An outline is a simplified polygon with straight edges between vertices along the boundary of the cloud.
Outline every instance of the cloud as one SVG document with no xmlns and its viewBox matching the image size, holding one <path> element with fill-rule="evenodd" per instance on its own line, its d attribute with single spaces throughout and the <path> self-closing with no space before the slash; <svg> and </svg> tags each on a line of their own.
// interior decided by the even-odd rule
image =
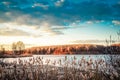
<svg viewBox="0 0 120 80">
<path fill-rule="evenodd" d="M 93 24 L 93 21 L 87 21 L 87 24 Z"/>
<path fill-rule="evenodd" d="M 59 30 L 61 29 L 52 28 L 52 25 L 50 23 L 44 22 L 43 22 L 40 28 L 40 30 L 49 35 L 61 35 L 65 34 L 61 31 Z"/>
<path fill-rule="evenodd" d="M 90 20 L 85 22 L 88 24 L 96 24 L 103 23 L 105 21 L 103 20 Z"/>
<path fill-rule="evenodd" d="M 48 9 L 49 5 L 45 5 L 41 3 L 34 3 L 32 6 L 33 8 L 38 7 L 40 7 L 44 9 Z"/>
<path fill-rule="evenodd" d="M 76 40 L 74 41 L 70 41 L 73 43 L 105 43 L 105 40 Z"/>
<path fill-rule="evenodd" d="M 0 29 L 0 35 L 5 36 L 30 36 L 30 34 L 26 32 L 20 30 L 7 28 L 2 28 L 4 29 Z"/>
<path fill-rule="evenodd" d="M 31 25 L 29 26 L 33 25 L 37 25 L 37 27 L 40 23 L 42 21 L 36 18 L 33 18 L 29 15 L 20 15 L 22 16 L 18 16 L 14 21 L 11 22 L 14 22 L 19 25 Z"/>
<path fill-rule="evenodd" d="M 4 5 L 3 3 L 1 9 L 2 17 L 7 10 L 8 13 L 8 11 L 15 15 L 11 17 L 15 18 L 24 14 L 24 15 L 28 15 L 32 16 L 33 19 L 36 18 L 39 20 L 45 20 L 49 18 L 46 18 L 51 16 L 52 20 L 57 22 L 57 24 L 63 25 L 61 24 L 65 21 L 68 21 L 69 23 L 73 22 L 77 20 L 95 20 L 111 20 L 113 16 L 116 19 L 118 19 L 120 16 L 118 13 L 119 13 L 119 6 L 116 0 L 116 4 L 108 4 L 109 2 L 106 0 L 97 2 L 97 0 L 92 1 L 88 0 L 81 1 L 77 0 L 76 1 L 64 0 L 57 0 L 51 1 L 47 0 L 43 1 L 34 0 L 28 1 L 27 0 L 21 1 L 13 1 L 9 0 L 7 1 L 11 4 L 6 4 L 10 7 L 9 8 L 5 6 Z M 12 18 L 8 16 L 6 16 L 7 20 L 11 19 L 12 21 Z M 56 7 L 56 6 L 60 6 L 61 7 Z M 115 1 L 111 1 L 113 2 L 115 3 Z M 15 6 L 17 7 L 12 7 Z M 62 6 L 61 4 L 62 2 Z"/>
<path fill-rule="evenodd" d="M 63 30 L 70 29 L 70 27 L 59 26 L 56 26 L 51 28 L 53 30 Z"/>
<path fill-rule="evenodd" d="M 120 25 L 120 21 L 114 20 L 111 22 L 115 25 Z"/>
<path fill-rule="evenodd" d="M 15 23 L 11 23 L 13 22 L 9 23 L 11 22 L 7 23 L 2 23 L 0 26 L 0 36 L 27 36 L 38 37 L 42 36 L 37 32 L 36 33 L 37 28 L 36 30 L 35 26 L 19 25 Z"/>
<path fill-rule="evenodd" d="M 56 5 L 54 6 L 61 7 L 63 5 L 64 1 L 65 0 L 59 0 L 54 3 Z"/>
<path fill-rule="evenodd" d="M 11 22 L 7 23 L 2 23 L 0 26 L 1 33 L 0 34 L 0 35 L 4 36 L 2 35 L 7 36 L 8 33 L 13 33 L 13 36 L 17 35 L 15 36 L 19 35 L 17 36 L 26 36 L 39 37 L 47 35 L 52 36 L 50 35 L 55 35 L 53 36 L 58 35 L 63 35 L 64 33 L 59 29 L 53 29 L 56 27 L 52 28 L 52 24 L 45 22 L 40 23 L 40 25 L 32 25 L 20 24 L 19 22 L 19 24 L 15 22 Z M 17 33 L 13 32 L 15 31 L 19 32 Z M 12 36 L 12 34 L 8 35 L 11 36 Z M 21 35 L 20 33 L 21 31 Z"/>
<path fill-rule="evenodd" d="M 104 0 L 99 1 L 97 0 L 58 0 L 29 0 L 31 1 L 25 0 L 19 0 L 21 1 L 13 0 L 5 0 L 0 2 L 0 22 L 1 24 L 6 23 L 14 23 L 16 27 L 15 29 L 29 33 L 30 30 L 33 35 L 35 35 L 44 34 L 45 32 L 49 35 L 50 34 L 59 35 L 63 35 L 64 33 L 64 31 L 62 30 L 73 29 L 71 28 L 81 27 L 79 24 L 80 22 L 93 23 L 101 22 L 102 20 L 105 21 L 110 21 L 114 19 L 113 23 L 118 25 L 120 20 L 120 11 L 119 6 L 120 8 L 119 1 L 120 0 L 112 0 L 114 1 Z M 41 28 L 43 28 L 43 32 L 42 33 Z M 48 23 L 48 25 L 45 25 L 45 23 Z M 11 27 L 13 27 L 12 25 Z"/>
</svg>

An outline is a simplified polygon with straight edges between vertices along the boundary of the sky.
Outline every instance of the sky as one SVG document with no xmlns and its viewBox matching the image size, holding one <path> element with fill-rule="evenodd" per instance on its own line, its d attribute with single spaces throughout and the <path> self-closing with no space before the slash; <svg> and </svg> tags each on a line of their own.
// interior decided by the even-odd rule
<svg viewBox="0 0 120 80">
<path fill-rule="evenodd" d="M 120 29 L 120 0 L 0 0 L 0 44 L 10 44 L 14 42 L 21 41 L 22 41 L 26 44 L 45 45 L 49 45 L 68 44 L 81 43 L 80 41 L 84 40 L 90 42 L 98 41 L 99 42 L 103 41 L 109 38 L 110 34 L 112 36 L 113 40 L 116 40 L 118 36 L 117 37 L 117 33 Z"/>
</svg>

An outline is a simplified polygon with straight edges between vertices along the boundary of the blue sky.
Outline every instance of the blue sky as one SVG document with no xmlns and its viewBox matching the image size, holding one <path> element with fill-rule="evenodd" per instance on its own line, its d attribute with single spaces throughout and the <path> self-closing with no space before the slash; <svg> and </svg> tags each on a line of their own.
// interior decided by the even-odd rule
<svg viewBox="0 0 120 80">
<path fill-rule="evenodd" d="M 110 36 L 111 34 L 113 38 L 113 40 L 117 39 L 117 31 L 120 30 L 120 1 L 118 0 L 0 0 L 0 43 L 11 43 L 20 40 L 28 44 L 38 44 L 38 43 L 42 45 L 63 44 L 67 44 L 72 43 L 79 40 L 104 40 Z"/>
</svg>

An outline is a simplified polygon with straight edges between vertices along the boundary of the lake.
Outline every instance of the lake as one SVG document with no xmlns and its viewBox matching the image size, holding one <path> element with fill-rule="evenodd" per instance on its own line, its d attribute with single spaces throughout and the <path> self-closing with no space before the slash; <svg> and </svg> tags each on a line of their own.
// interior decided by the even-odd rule
<svg viewBox="0 0 120 80">
<path fill-rule="evenodd" d="M 103 60 L 106 62 L 108 62 L 110 59 L 110 55 L 38 55 L 34 55 L 31 57 L 27 57 L 13 58 L 1 58 L 0 60 L 4 61 L 2 62 L 11 63 L 16 62 L 18 64 L 20 59 L 21 60 L 24 62 L 27 61 L 28 63 L 31 58 L 32 60 L 37 58 L 41 58 L 43 62 L 43 64 L 47 64 L 46 61 L 49 60 L 50 60 L 50 61 L 49 65 L 53 65 L 54 61 L 55 63 L 56 61 L 56 66 L 60 66 L 61 65 L 57 64 L 57 62 L 61 60 L 61 63 L 64 63 L 65 61 L 70 62 L 76 61 L 77 62 L 82 59 L 84 58 L 87 62 L 88 61 L 91 59 L 94 61 L 97 61 L 102 59 Z M 120 60 L 120 55 L 111 55 L 112 56 L 117 59 L 118 57 Z M 66 57 L 66 61 L 65 59 Z"/>
</svg>

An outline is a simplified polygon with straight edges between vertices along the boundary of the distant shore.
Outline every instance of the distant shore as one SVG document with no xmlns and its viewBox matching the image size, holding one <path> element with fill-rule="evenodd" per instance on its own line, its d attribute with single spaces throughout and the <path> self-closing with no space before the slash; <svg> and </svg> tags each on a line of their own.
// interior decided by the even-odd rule
<svg viewBox="0 0 120 80">
<path fill-rule="evenodd" d="M 12 58 L 25 57 L 32 57 L 32 55 L 31 54 L 23 55 L 10 55 L 4 54 L 6 55 L 0 55 L 0 58 Z"/>
<path fill-rule="evenodd" d="M 98 45 L 84 44 L 86 45 L 82 44 L 78 44 L 80 45 L 65 45 L 51 46 L 37 47 L 33 47 L 22 50 L 13 50 L 9 51 L 3 50 L 5 51 L 0 51 L 0 58 L 10 58 L 25 57 L 32 57 L 34 55 L 100 55 L 98 54 L 102 55 L 101 54 L 105 55 L 109 54 L 114 55 L 118 54 L 116 55 L 120 54 L 120 44 L 116 44 L 108 46 Z"/>
<path fill-rule="evenodd" d="M 27 55 L 0 55 L 0 58 L 14 58 L 27 57 L 33 57 L 33 55 L 41 55 L 43 54 L 29 54 Z M 95 53 L 91 54 L 87 54 L 81 53 L 83 54 L 58 54 L 61 55 L 120 55 L 119 53 L 111 54 L 93 54 Z M 48 55 L 49 54 L 45 54 L 43 55 Z M 55 54 L 51 54 L 49 55 L 53 55 Z M 57 56 L 56 54 L 55 56 Z"/>
</svg>

